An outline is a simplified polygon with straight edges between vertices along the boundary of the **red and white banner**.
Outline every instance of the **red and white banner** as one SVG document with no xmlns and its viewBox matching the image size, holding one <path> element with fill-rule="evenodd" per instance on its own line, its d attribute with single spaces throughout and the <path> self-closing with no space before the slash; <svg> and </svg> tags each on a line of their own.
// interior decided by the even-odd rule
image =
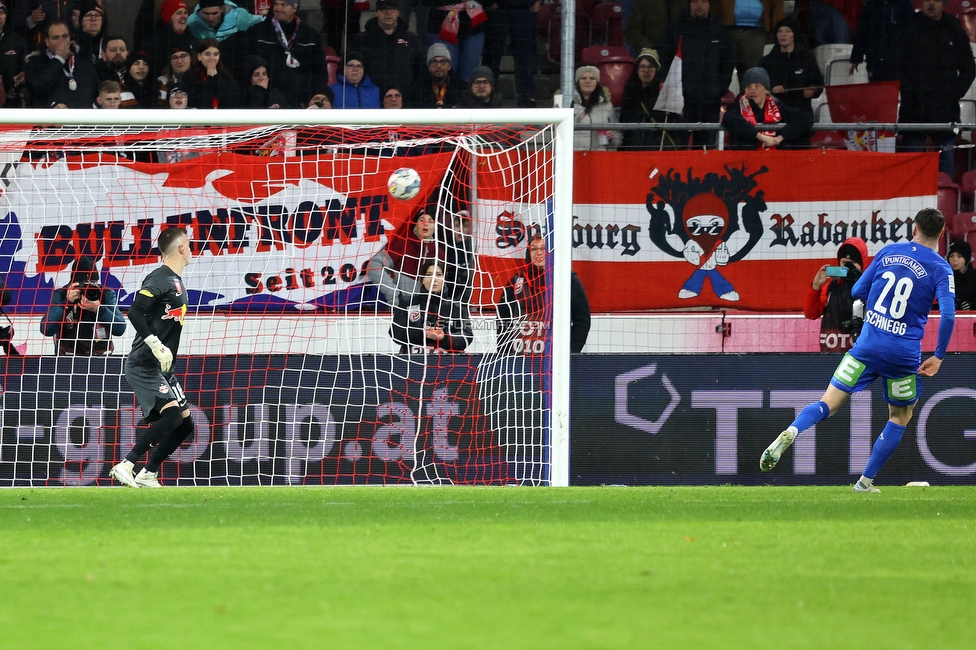
<svg viewBox="0 0 976 650">
<path fill-rule="evenodd" d="M 936 154 L 884 154 L 831 151 L 788 152 L 691 152 L 580 154 L 575 157 L 574 266 L 586 288 L 592 310 L 602 312 L 671 308 L 720 307 L 759 310 L 800 310 L 808 285 L 821 265 L 836 259 L 837 246 L 851 235 L 865 239 L 871 256 L 888 243 L 911 240 L 913 216 L 923 207 L 936 207 L 938 159 Z"/>
<path fill-rule="evenodd" d="M 871 256 L 888 243 L 911 240 L 913 216 L 922 208 L 936 206 L 938 160 L 935 154 L 886 154 L 833 151 L 577 153 L 575 157 L 573 224 L 556 224 L 573 228 L 573 265 L 586 289 L 593 312 L 618 312 L 663 309 L 715 307 L 770 311 L 800 311 L 808 285 L 821 265 L 836 259 L 837 246 L 850 236 L 864 238 Z M 534 231 L 543 231 L 549 212 L 544 192 L 534 195 L 521 187 L 520 194 L 487 171 L 479 173 L 479 197 L 479 233 L 495 233 L 491 242 L 482 237 L 481 263 L 498 281 L 524 258 L 524 247 Z"/>
<path fill-rule="evenodd" d="M 190 235 L 195 260 L 187 270 L 192 307 L 246 309 L 315 309 L 337 291 L 363 284 L 367 261 L 387 244 L 387 234 L 400 226 L 439 187 L 454 154 L 437 153 L 407 158 L 352 154 L 299 157 L 265 157 L 222 152 L 208 154 L 173 164 L 141 163 L 96 155 L 56 157 L 42 162 L 20 163 L 6 179 L 7 185 L 0 198 L 0 266 L 6 275 L 6 288 L 15 287 L 14 308 L 45 311 L 49 300 L 33 294 L 67 284 L 72 263 L 81 256 L 94 257 L 106 285 L 120 291 L 120 304 L 128 304 L 146 274 L 162 262 L 155 243 L 160 231 L 168 226 L 184 226 Z M 418 170 L 424 190 L 410 202 L 393 200 L 386 189 L 390 173 L 403 165 Z"/>
</svg>

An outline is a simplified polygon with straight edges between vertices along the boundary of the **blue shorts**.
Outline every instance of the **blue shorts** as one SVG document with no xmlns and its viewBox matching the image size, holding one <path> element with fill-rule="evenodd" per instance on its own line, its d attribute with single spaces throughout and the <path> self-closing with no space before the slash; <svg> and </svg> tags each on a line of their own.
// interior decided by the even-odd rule
<svg viewBox="0 0 976 650">
<path fill-rule="evenodd" d="M 909 406 L 918 401 L 920 394 L 920 379 L 915 369 L 901 364 L 890 364 L 880 370 L 869 367 L 848 352 L 837 367 L 830 381 L 831 385 L 849 394 L 855 393 L 864 389 L 880 377 L 885 380 L 884 399 L 887 403 L 900 406 Z"/>
</svg>

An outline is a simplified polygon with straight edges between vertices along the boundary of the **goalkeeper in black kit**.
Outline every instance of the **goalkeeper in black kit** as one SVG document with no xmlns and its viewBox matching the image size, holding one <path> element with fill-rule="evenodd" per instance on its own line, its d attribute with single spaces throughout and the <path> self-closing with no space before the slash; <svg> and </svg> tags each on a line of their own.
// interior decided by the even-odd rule
<svg viewBox="0 0 976 650">
<path fill-rule="evenodd" d="M 180 275 L 191 260 L 190 243 L 185 229 L 171 226 L 160 234 L 158 244 L 164 263 L 145 277 L 128 313 L 128 317 L 137 335 L 124 365 L 125 378 L 133 390 L 149 426 L 124 459 L 110 470 L 109 475 L 128 487 L 162 487 L 158 480 L 159 465 L 193 434 L 194 429 L 183 388 L 172 372 L 173 360 L 178 351 L 183 323 L 187 308 L 187 291 Z M 148 461 L 136 476 L 133 472 L 135 464 L 151 449 Z"/>
</svg>

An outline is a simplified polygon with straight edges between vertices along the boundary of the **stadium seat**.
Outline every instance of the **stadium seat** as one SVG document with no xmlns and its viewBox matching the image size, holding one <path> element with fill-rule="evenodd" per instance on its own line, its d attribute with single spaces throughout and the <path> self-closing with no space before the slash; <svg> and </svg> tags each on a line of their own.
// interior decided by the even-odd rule
<svg viewBox="0 0 976 650">
<path fill-rule="evenodd" d="M 962 191 L 959 185 L 955 183 L 949 175 L 943 172 L 939 172 L 938 179 L 938 207 L 948 221 L 960 212 Z"/>
<path fill-rule="evenodd" d="M 545 14 L 548 18 L 544 32 L 548 41 L 547 58 L 554 63 L 561 63 L 561 4 L 552 4 Z M 577 8 L 575 35 L 575 48 L 574 59 L 579 60 L 582 49 L 588 45 L 590 36 L 591 25 L 589 16 L 580 14 Z M 538 19 L 542 21 L 542 15 Z"/>
<path fill-rule="evenodd" d="M 814 119 L 815 123 L 829 124 L 833 124 L 831 117 L 828 103 L 826 97 L 826 93 L 822 93 L 820 97 L 813 99 L 812 105 L 814 113 Z"/>
<path fill-rule="evenodd" d="M 853 44 L 846 44 L 839 43 L 835 44 L 827 44 L 816 47 L 813 51 L 815 58 L 828 85 L 830 85 L 828 78 L 828 66 L 835 61 L 845 61 L 849 67 L 850 56 L 853 48 Z"/>
<path fill-rule="evenodd" d="M 337 82 L 337 76 L 338 70 L 341 64 L 341 57 L 338 56 L 332 47 L 328 46 L 324 46 L 326 57 L 328 73 L 328 84 L 331 85 Z"/>
<path fill-rule="evenodd" d="M 962 13 L 976 9 L 976 0 L 946 0 L 944 6 L 944 11 L 954 16 L 959 17 Z"/>
<path fill-rule="evenodd" d="M 962 210 L 971 210 L 976 209 L 976 180 L 976 169 L 963 173 L 960 184 L 962 193 Z"/>
<path fill-rule="evenodd" d="M 581 56 L 582 64 L 596 66 L 600 71 L 600 83 L 610 90 L 613 105 L 619 107 L 622 102 L 624 87 L 633 70 L 634 60 L 626 49 L 622 47 L 604 46 L 592 46 L 584 49 Z"/>
<path fill-rule="evenodd" d="M 976 212 L 961 212 L 956 215 L 949 221 L 950 231 L 950 236 L 953 241 L 965 241 L 971 245 L 976 251 Z"/>
<path fill-rule="evenodd" d="M 556 13 L 560 11 L 561 5 L 554 0 L 546 0 L 540 4 L 537 16 L 537 31 L 539 36 L 547 36 L 550 21 L 554 19 Z"/>
<path fill-rule="evenodd" d="M 850 72 L 850 63 L 849 59 L 831 61 L 827 67 L 827 71 L 824 77 L 825 81 L 825 85 L 847 85 L 869 83 L 866 66 L 859 66 L 852 75 Z"/>
<path fill-rule="evenodd" d="M 976 43 L 976 6 L 972 7 L 973 8 L 968 9 L 957 16 L 968 36 L 971 43 Z"/>
<path fill-rule="evenodd" d="M 601 43 L 609 46 L 624 47 L 623 28 L 623 17 L 622 6 L 618 3 L 612 2 L 595 5 L 592 10 L 591 25 L 591 45 Z"/>
<path fill-rule="evenodd" d="M 845 141 L 841 136 L 840 132 L 836 131 L 815 131 L 811 138 L 811 148 L 846 150 L 847 146 Z"/>
</svg>

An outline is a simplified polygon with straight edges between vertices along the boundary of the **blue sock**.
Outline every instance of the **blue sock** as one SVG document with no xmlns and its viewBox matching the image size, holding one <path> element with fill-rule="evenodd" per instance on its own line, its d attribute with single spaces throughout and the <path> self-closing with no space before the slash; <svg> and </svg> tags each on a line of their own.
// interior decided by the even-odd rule
<svg viewBox="0 0 976 650">
<path fill-rule="evenodd" d="M 819 402 L 810 404 L 801 411 L 792 424 L 799 432 L 801 432 L 823 420 L 827 419 L 830 414 L 830 410 L 827 404 L 820 400 Z"/>
<path fill-rule="evenodd" d="M 906 427 L 901 425 L 896 424 L 892 421 L 888 421 L 881 434 L 874 444 L 871 456 L 864 470 L 863 475 L 868 478 L 874 479 L 880 469 L 893 454 L 904 434 Z"/>
</svg>

